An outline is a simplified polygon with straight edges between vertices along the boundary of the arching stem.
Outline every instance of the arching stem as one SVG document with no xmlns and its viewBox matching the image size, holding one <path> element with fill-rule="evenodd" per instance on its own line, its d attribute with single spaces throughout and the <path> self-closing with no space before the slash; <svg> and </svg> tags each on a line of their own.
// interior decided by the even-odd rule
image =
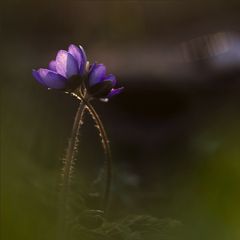
<svg viewBox="0 0 240 240">
<path fill-rule="evenodd" d="M 74 161 L 76 156 L 78 144 L 78 137 L 80 128 L 83 123 L 83 117 L 86 106 L 85 104 L 82 100 L 78 108 L 77 112 L 75 116 L 74 122 L 70 138 L 69 139 L 65 157 L 63 161 L 62 180 L 62 184 L 60 192 L 59 213 L 59 222 L 58 226 L 60 235 L 58 239 L 64 239 L 65 235 L 67 231 L 67 225 L 66 221 L 68 204 L 69 192 L 71 180 L 73 169 Z"/>
<path fill-rule="evenodd" d="M 80 93 L 79 95 L 78 93 L 77 98 L 78 96 L 85 105 L 92 117 L 95 122 L 96 126 L 99 131 L 100 136 L 102 141 L 102 145 L 104 150 L 105 156 L 106 177 L 106 181 L 104 193 L 103 202 L 103 207 L 105 214 L 107 210 L 108 209 L 110 197 L 110 193 L 112 181 L 112 158 L 110 146 L 108 137 L 102 122 L 99 116 L 92 105 L 91 105 L 89 101 L 87 101 Z"/>
</svg>

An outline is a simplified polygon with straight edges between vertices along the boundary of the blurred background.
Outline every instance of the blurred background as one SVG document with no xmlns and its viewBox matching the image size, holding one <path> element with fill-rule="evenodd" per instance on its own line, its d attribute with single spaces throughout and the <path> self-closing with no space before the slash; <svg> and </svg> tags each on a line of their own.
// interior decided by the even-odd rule
<svg viewBox="0 0 240 240">
<path fill-rule="evenodd" d="M 47 90 L 38 84 L 31 75 L 32 69 L 46 66 L 59 49 L 66 49 L 70 43 L 81 44 L 85 49 L 90 62 L 96 61 L 107 65 L 109 73 L 113 73 L 117 76 L 120 86 L 125 86 L 125 91 L 108 103 L 94 102 L 96 109 L 102 118 L 110 139 L 114 158 L 114 179 L 110 217 L 113 221 L 129 214 L 147 214 L 161 219 L 172 218 L 182 223 L 184 239 L 199 239 L 240 240 L 239 224 L 240 220 L 240 125 L 240 39 L 239 26 L 240 2 L 236 0 L 222 1 L 185 1 L 181 0 L 149 1 L 41 1 L 16 1 L 2 2 L 1 25 L 3 74 L 1 79 L 1 235 L 3 240 L 22 239 L 51 239 L 55 217 L 56 197 L 59 185 L 61 162 L 72 126 L 74 117 L 78 104 L 77 100 L 61 92 Z M 97 132 L 90 117 L 86 116 L 80 136 L 80 147 L 75 170 L 74 185 L 78 191 L 85 193 L 97 191 L 92 183 L 97 177 L 102 166 L 104 158 Z M 94 201 L 88 200 L 89 207 L 96 207 Z"/>
</svg>

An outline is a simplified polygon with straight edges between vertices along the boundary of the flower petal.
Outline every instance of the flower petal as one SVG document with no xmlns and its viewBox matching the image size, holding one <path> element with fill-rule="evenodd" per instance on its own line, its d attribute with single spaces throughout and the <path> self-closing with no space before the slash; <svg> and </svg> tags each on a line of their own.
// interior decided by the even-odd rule
<svg viewBox="0 0 240 240">
<path fill-rule="evenodd" d="M 33 68 L 32 73 L 33 77 L 41 84 L 45 86 L 46 86 L 41 77 L 39 73 L 39 72 L 34 69 Z"/>
<path fill-rule="evenodd" d="M 80 69 L 80 73 L 81 71 L 84 72 L 85 70 L 85 69 L 87 61 L 87 57 L 85 52 L 82 46 L 80 44 L 79 47 L 83 61 L 83 63 L 81 67 L 83 69 Z"/>
<path fill-rule="evenodd" d="M 76 75 L 79 73 L 78 69 L 78 65 L 76 60 L 75 59 L 71 54 L 64 50 L 60 50 L 57 55 L 56 60 L 56 67 L 57 73 L 58 73 L 63 76 L 67 78 L 69 78 L 74 75 Z"/>
<path fill-rule="evenodd" d="M 120 87 L 122 88 L 113 89 L 111 90 L 107 97 L 108 98 L 110 98 L 121 93 L 123 91 L 124 87 Z"/>
<path fill-rule="evenodd" d="M 104 80 L 105 82 L 105 80 L 113 82 L 112 83 L 112 87 L 114 87 L 115 86 L 117 81 L 115 76 L 113 74 L 109 74 Z"/>
<path fill-rule="evenodd" d="M 104 79 L 106 72 L 106 67 L 102 64 L 94 64 L 91 68 L 89 75 L 89 81 L 88 83 L 90 87 L 100 82 Z"/>
<path fill-rule="evenodd" d="M 49 64 L 48 66 L 49 70 L 55 71 L 56 73 L 56 61 L 54 60 L 52 60 Z"/>
<path fill-rule="evenodd" d="M 86 65 L 87 59 L 86 60 L 86 55 L 84 50 L 81 46 L 77 47 L 76 45 L 72 44 L 71 44 L 68 49 L 68 52 L 74 57 L 78 64 L 78 67 L 80 75 L 82 75 L 84 73 Z"/>
<path fill-rule="evenodd" d="M 66 80 L 64 77 L 57 73 L 47 69 L 43 69 L 41 68 L 37 71 L 45 86 L 49 87 L 47 88 L 60 89 L 64 89 L 66 86 L 67 81 Z"/>
</svg>

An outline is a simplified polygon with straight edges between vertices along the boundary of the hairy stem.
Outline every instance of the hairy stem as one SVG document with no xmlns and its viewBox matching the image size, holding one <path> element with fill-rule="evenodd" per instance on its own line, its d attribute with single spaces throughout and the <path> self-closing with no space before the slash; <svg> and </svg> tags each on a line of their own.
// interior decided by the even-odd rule
<svg viewBox="0 0 240 240">
<path fill-rule="evenodd" d="M 83 117 L 86 106 L 84 102 L 81 102 L 76 113 L 72 130 L 71 135 L 69 139 L 65 157 L 63 162 L 62 183 L 60 194 L 59 218 L 59 230 L 61 233 L 61 239 L 64 239 L 67 228 L 66 220 L 68 203 L 69 192 L 71 180 L 73 169 L 74 161 L 76 156 L 78 144 L 78 137 L 80 128 L 83 123 Z"/>
<path fill-rule="evenodd" d="M 91 105 L 89 101 L 85 100 L 83 96 L 80 95 L 80 99 L 84 102 L 88 110 L 96 124 L 96 126 L 99 131 L 100 136 L 102 141 L 102 145 L 104 150 L 106 161 L 105 160 L 106 174 L 106 183 L 104 193 L 103 204 L 103 208 L 106 213 L 109 204 L 110 196 L 110 192 L 112 180 L 112 158 L 110 146 L 107 134 L 104 127 L 102 122 L 99 116 L 92 105 Z"/>
</svg>

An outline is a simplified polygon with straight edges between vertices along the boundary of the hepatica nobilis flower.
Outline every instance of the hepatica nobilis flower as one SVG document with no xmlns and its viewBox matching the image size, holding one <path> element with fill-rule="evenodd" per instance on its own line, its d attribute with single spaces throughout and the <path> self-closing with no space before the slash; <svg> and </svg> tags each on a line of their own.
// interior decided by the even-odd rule
<svg viewBox="0 0 240 240">
<path fill-rule="evenodd" d="M 68 191 L 71 181 L 70 181 L 77 152 L 78 144 L 79 131 L 83 123 L 85 108 L 90 113 L 97 127 L 106 158 L 106 180 L 103 198 L 103 209 L 106 211 L 109 200 L 111 185 L 112 170 L 111 169 L 111 161 L 112 163 L 109 141 L 101 119 L 90 102 L 90 100 L 95 99 L 106 101 L 113 96 L 119 94 L 124 88 L 116 88 L 116 77 L 112 74 L 107 74 L 106 67 L 102 64 L 94 63 L 90 65 L 88 61 L 84 50 L 82 47 L 71 44 L 67 51 L 63 50 L 58 51 L 57 55 L 55 60 L 50 61 L 48 68 L 42 68 L 32 71 L 33 76 L 40 84 L 49 89 L 57 89 L 70 94 L 81 100 L 75 117 L 73 127 L 64 159 L 62 179 L 62 188 L 60 198 L 59 215 L 61 219 L 59 229 L 63 229 L 63 231 L 59 231 L 61 239 L 68 239 L 65 236 L 68 231 L 66 222 L 66 215 L 68 207 Z"/>
<path fill-rule="evenodd" d="M 87 94 L 89 98 L 97 98 L 103 100 L 107 100 L 113 96 L 119 94 L 124 88 L 114 88 L 117 82 L 115 76 L 111 74 L 107 75 L 106 72 L 106 67 L 102 64 L 98 64 L 94 63 L 89 68 L 88 65 L 87 58 L 84 49 L 80 46 L 78 46 L 71 44 L 68 49 L 68 51 L 60 50 L 57 54 L 56 59 L 51 61 L 48 66 L 48 68 L 41 68 L 37 70 L 33 70 L 32 73 L 35 79 L 41 84 L 49 89 L 55 89 L 62 90 L 68 92 L 76 92 L 76 90 L 83 87 L 87 89 Z"/>
<path fill-rule="evenodd" d="M 95 64 L 91 65 L 89 70 L 88 77 L 86 82 L 86 86 L 88 93 L 92 96 L 96 98 L 99 98 L 103 100 L 105 99 L 107 100 L 113 96 L 118 94 L 122 92 L 123 88 L 124 87 L 118 88 L 113 88 L 115 87 L 117 82 L 116 77 L 112 74 L 107 75 L 106 72 L 106 68 L 103 64 L 99 64 L 93 63 Z"/>
<path fill-rule="evenodd" d="M 86 72 L 86 64 L 87 62 L 86 55 L 82 47 L 78 47 L 72 44 L 68 47 L 68 51 L 60 50 L 57 54 L 56 59 L 51 61 L 48 66 L 48 68 L 41 68 L 37 70 L 33 70 L 33 75 L 39 83 L 46 87 L 50 89 L 56 89 L 63 90 L 67 91 L 76 89 L 81 83 Z"/>
</svg>

